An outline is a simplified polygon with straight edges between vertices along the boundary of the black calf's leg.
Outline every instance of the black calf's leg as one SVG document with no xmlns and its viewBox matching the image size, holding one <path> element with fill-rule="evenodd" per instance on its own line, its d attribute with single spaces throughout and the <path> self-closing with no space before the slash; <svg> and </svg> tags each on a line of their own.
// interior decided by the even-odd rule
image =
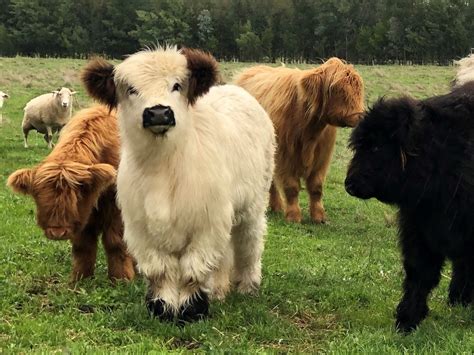
<svg viewBox="0 0 474 355">
<path fill-rule="evenodd" d="M 452 278 L 449 289 L 449 304 L 452 305 L 460 304 L 466 306 L 472 302 L 473 295 L 474 291 L 474 271 L 473 262 L 465 259 L 457 260 L 453 260 L 453 269 Z"/>
<path fill-rule="evenodd" d="M 443 265 L 445 257 L 441 255 L 430 252 L 428 248 L 415 237 L 417 236 L 411 236 L 407 238 L 402 236 L 402 251 L 404 258 L 405 279 L 404 282 L 404 294 L 402 299 L 397 308 L 396 317 L 396 327 L 398 331 L 409 332 L 415 329 L 423 319 L 427 316 L 429 309 L 427 305 L 427 299 L 431 291 L 439 282 L 441 269 Z"/>
</svg>

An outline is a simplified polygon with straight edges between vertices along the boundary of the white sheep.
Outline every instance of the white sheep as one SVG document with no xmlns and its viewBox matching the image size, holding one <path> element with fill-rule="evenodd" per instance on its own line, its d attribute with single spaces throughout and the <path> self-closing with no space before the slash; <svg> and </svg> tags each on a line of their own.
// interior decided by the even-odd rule
<svg viewBox="0 0 474 355">
<path fill-rule="evenodd" d="M 5 93 L 2 91 L 0 91 L 0 109 L 2 109 L 4 104 L 4 100 L 9 98 L 9 95 Z"/>
<path fill-rule="evenodd" d="M 76 92 L 64 87 L 50 93 L 41 95 L 29 101 L 24 108 L 24 117 L 22 122 L 22 126 L 24 137 L 24 147 L 28 148 L 27 138 L 30 130 L 35 130 L 43 134 L 45 139 L 48 144 L 48 148 L 52 149 L 52 136 L 54 132 L 59 132 L 64 125 L 68 122 L 72 114 L 72 110 L 73 96 Z"/>
<path fill-rule="evenodd" d="M 458 66 L 456 77 L 453 82 L 453 87 L 457 87 L 461 86 L 469 81 L 474 81 L 474 54 L 470 54 L 470 55 L 457 61 L 454 61 L 454 64 Z"/>
<path fill-rule="evenodd" d="M 4 100 L 9 98 L 9 95 L 5 93 L 2 91 L 0 91 L 0 123 L 4 122 L 3 121 L 3 116 L 2 109 L 4 104 Z"/>
<path fill-rule="evenodd" d="M 89 94 L 111 107 L 117 107 L 122 147 L 117 180 L 118 200 L 122 210 L 125 228 L 124 238 L 141 271 L 150 280 L 146 306 L 151 314 L 161 319 L 170 320 L 177 316 L 179 322 L 199 320 L 208 314 L 208 296 L 223 299 L 230 287 L 229 274 L 233 264 L 233 280 L 239 292 L 248 293 L 257 291 L 261 281 L 261 263 L 266 227 L 265 213 L 274 164 L 275 137 L 272 122 L 264 110 L 254 98 L 243 89 L 232 85 L 212 86 L 217 80 L 217 63 L 213 57 L 198 50 L 184 49 L 180 51 L 173 47 L 137 52 L 115 67 L 99 58 L 89 64 L 83 74 L 83 79 Z"/>
</svg>

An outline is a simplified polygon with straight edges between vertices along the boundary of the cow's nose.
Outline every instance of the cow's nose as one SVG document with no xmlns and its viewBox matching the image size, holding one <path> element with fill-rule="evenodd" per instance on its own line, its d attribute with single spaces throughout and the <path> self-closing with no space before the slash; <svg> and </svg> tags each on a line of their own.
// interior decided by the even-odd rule
<svg viewBox="0 0 474 355">
<path fill-rule="evenodd" d="M 50 227 L 46 229 L 46 236 L 50 239 L 56 240 L 60 240 L 67 239 L 70 233 L 70 229 L 63 227 Z"/>
<path fill-rule="evenodd" d="M 157 105 L 150 108 L 146 108 L 143 113 L 143 127 L 146 128 L 156 126 L 163 126 L 168 127 L 175 126 L 176 124 L 174 116 L 172 109 L 168 106 Z"/>
</svg>

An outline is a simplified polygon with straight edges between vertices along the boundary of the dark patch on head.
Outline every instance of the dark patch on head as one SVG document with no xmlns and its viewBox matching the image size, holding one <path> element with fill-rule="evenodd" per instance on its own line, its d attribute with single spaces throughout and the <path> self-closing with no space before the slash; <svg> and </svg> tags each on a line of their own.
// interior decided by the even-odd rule
<svg viewBox="0 0 474 355">
<path fill-rule="evenodd" d="M 89 95 L 100 102 L 106 105 L 111 109 L 117 107 L 117 100 L 116 89 L 114 81 L 114 66 L 102 58 L 95 58 L 89 62 L 83 70 L 81 75 L 81 79 Z"/>
<path fill-rule="evenodd" d="M 215 58 L 210 54 L 197 49 L 184 48 L 180 51 L 187 58 L 187 65 L 190 72 L 187 97 L 189 102 L 191 105 L 196 102 L 197 98 L 207 93 L 211 87 L 217 83 L 219 79 L 218 70 L 218 64 Z"/>
</svg>

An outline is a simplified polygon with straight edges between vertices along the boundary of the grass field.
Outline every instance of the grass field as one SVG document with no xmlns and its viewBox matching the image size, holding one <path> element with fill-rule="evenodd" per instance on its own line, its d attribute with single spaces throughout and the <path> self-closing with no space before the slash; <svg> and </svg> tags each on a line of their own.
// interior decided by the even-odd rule
<svg viewBox="0 0 474 355">
<path fill-rule="evenodd" d="M 28 198 L 12 194 L 4 185 L 8 175 L 20 167 L 32 166 L 49 153 L 41 135 L 30 134 L 31 149 L 23 149 L 20 125 L 24 103 L 38 94 L 66 85 L 79 91 L 77 97 L 80 108 L 90 103 L 78 81 L 78 72 L 85 62 L 79 60 L 0 58 L 0 89 L 12 95 L 4 108 L 0 134 L 0 352 L 141 352 L 171 350 L 177 351 L 282 352 L 439 353 L 471 353 L 474 348 L 474 309 L 447 306 L 447 287 L 450 277 L 449 268 L 444 269 L 441 285 L 433 293 L 430 302 L 431 314 L 416 332 L 405 337 L 394 332 L 393 311 L 401 295 L 402 271 L 393 221 L 395 210 L 376 201 L 362 202 L 345 194 L 343 183 L 347 164 L 351 154 L 346 147 L 349 129 L 340 130 L 331 169 L 325 188 L 325 202 L 329 223 L 325 225 L 309 224 L 306 193 L 301 193 L 306 220 L 300 225 L 287 224 L 278 215 L 269 215 L 269 228 L 263 263 L 263 283 L 259 297 L 249 297 L 233 294 L 222 304 L 215 302 L 211 304 L 212 317 L 208 320 L 180 328 L 149 319 L 144 306 L 144 281 L 139 277 L 133 282 L 113 286 L 107 281 L 104 254 L 99 253 L 96 278 L 75 284 L 69 284 L 70 262 L 70 245 L 66 242 L 49 242 L 35 224 L 33 202 Z M 365 67 L 358 67 L 365 80 L 368 104 L 381 95 L 411 94 L 419 98 L 446 92 L 454 72 L 452 67 Z M 227 78 L 243 64 L 222 64 L 222 72 Z"/>
</svg>

